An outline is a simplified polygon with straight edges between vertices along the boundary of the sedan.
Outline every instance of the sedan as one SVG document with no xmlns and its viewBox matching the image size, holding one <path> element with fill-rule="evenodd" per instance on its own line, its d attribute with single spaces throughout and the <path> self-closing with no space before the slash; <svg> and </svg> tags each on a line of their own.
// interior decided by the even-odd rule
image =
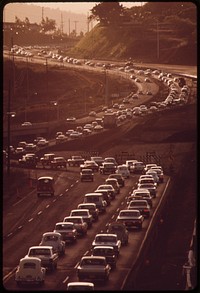
<svg viewBox="0 0 200 293">
<path fill-rule="evenodd" d="M 28 121 L 26 121 L 22 123 L 21 126 L 32 126 L 32 123 Z"/>
<path fill-rule="evenodd" d="M 83 217 L 79 216 L 69 216 L 64 218 L 63 222 L 70 222 L 74 223 L 74 225 L 76 229 L 78 234 L 85 235 L 87 234 L 88 225 L 87 224 L 83 219 Z"/>
<path fill-rule="evenodd" d="M 39 147 L 48 146 L 49 145 L 49 141 L 45 139 L 40 139 L 37 143 L 38 148 Z"/>
<path fill-rule="evenodd" d="M 101 184 L 103 185 L 99 185 L 96 191 L 98 192 L 98 190 L 108 190 L 109 192 L 110 197 L 113 199 L 114 199 L 116 195 L 116 191 L 115 190 L 111 184 Z"/>
<path fill-rule="evenodd" d="M 93 242 L 92 243 L 92 248 L 94 248 L 96 246 L 104 246 L 104 245 L 108 246 L 112 246 L 114 249 L 116 256 L 118 256 L 120 252 L 121 246 L 121 241 L 118 239 L 116 234 L 103 233 L 101 234 L 96 234 L 96 235 Z"/>
<path fill-rule="evenodd" d="M 88 280 L 102 280 L 107 281 L 109 278 L 111 268 L 109 264 L 107 264 L 106 258 L 102 256 L 84 256 L 83 258 L 82 256 L 80 263 L 77 268 L 77 273 L 79 281 Z"/>
<path fill-rule="evenodd" d="M 138 187 L 138 189 L 148 189 L 151 195 L 155 198 L 156 196 L 156 186 L 155 188 L 154 184 L 150 183 L 143 183 L 145 184 L 140 184 Z"/>
<path fill-rule="evenodd" d="M 148 218 L 150 216 L 150 212 L 151 208 L 147 201 L 145 200 L 138 200 L 137 199 L 130 201 L 130 202 L 128 206 L 129 211 L 130 210 L 135 209 L 135 210 L 139 210 L 140 212 L 143 216 Z"/>
<path fill-rule="evenodd" d="M 135 227 L 139 229 L 140 231 L 142 228 L 142 224 L 144 220 L 144 218 L 141 214 L 139 210 L 131 210 L 127 209 L 125 210 L 121 210 L 118 215 L 116 221 L 122 223 L 126 226 L 127 229 L 135 228 Z"/>
</svg>

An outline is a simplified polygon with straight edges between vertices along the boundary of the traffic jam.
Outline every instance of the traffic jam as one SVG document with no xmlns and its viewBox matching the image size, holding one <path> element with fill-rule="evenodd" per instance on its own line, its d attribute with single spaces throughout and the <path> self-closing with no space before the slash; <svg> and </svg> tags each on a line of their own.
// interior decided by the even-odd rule
<svg viewBox="0 0 200 293">
<path fill-rule="evenodd" d="M 124 251 L 131 249 L 131 244 L 137 234 L 147 229 L 149 220 L 153 217 L 156 207 L 165 189 L 164 185 L 168 184 L 169 178 L 163 174 L 162 166 L 155 164 L 145 164 L 136 160 L 128 160 L 122 164 L 117 164 L 115 157 L 92 157 L 92 160 L 86 160 L 85 164 L 81 163 L 80 156 L 76 156 L 72 159 L 76 161 L 70 168 L 75 170 L 78 174 L 81 184 L 90 185 L 97 180 L 96 177 L 102 177 L 103 181 L 95 190 L 89 190 L 83 197 L 83 201 L 78 204 L 76 208 L 71 210 L 62 220 L 54 221 L 54 230 L 43 232 L 40 243 L 29 247 L 26 255 L 20 259 L 14 277 L 17 288 L 26 290 L 31 285 L 40 285 L 45 287 L 45 283 L 50 283 L 47 280 L 52 278 L 52 272 L 59 272 L 60 263 L 69 258 L 69 248 L 71 249 L 86 238 L 95 225 L 96 232 L 88 249 L 73 268 L 74 274 L 65 278 L 64 283 L 66 290 L 81 290 L 82 286 L 86 288 L 91 287 L 96 290 L 100 289 L 104 290 L 112 279 L 112 275 L 116 274 L 118 269 L 118 265 L 123 257 Z M 37 194 L 40 197 L 51 198 L 55 196 L 55 183 L 53 177 L 47 176 L 38 177 L 37 188 Z M 109 216 L 111 206 L 115 211 L 116 218 L 112 217 L 102 231 L 100 221 L 105 215 Z M 133 177 L 137 178 L 133 186 Z M 128 194 L 122 190 L 128 188 Z M 120 205 L 116 208 L 118 200 Z M 124 204 L 119 202 L 123 200 Z M 103 279 L 103 288 L 101 282 Z"/>
</svg>

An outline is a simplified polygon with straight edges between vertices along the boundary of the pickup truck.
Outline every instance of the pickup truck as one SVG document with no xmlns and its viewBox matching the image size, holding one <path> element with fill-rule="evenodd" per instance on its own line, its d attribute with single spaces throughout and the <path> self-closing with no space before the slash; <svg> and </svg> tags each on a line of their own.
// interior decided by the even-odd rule
<svg viewBox="0 0 200 293">
<path fill-rule="evenodd" d="M 79 166 L 84 163 L 85 159 L 83 158 L 81 157 L 83 156 L 74 155 L 76 156 L 72 156 L 69 160 L 68 158 L 67 162 L 69 166 Z"/>
<path fill-rule="evenodd" d="M 79 281 L 86 280 L 102 280 L 107 281 L 109 278 L 111 268 L 109 264 L 107 264 L 106 258 L 101 256 L 83 256 L 77 268 L 77 273 L 79 280 Z"/>
<path fill-rule="evenodd" d="M 116 220 L 117 222 L 124 223 L 127 229 L 130 229 L 135 227 L 139 229 L 140 230 L 142 229 L 142 225 L 144 220 L 143 214 L 142 216 L 139 210 L 130 210 L 126 209 L 128 210 L 121 210 Z"/>
<path fill-rule="evenodd" d="M 51 246 L 33 246 L 29 248 L 28 253 L 25 257 L 36 257 L 40 259 L 41 259 L 41 265 L 46 268 L 51 270 L 55 270 L 57 267 L 58 257 L 58 253 L 54 253 L 53 251 L 53 247 Z"/>
<path fill-rule="evenodd" d="M 96 246 L 110 246 L 114 248 L 114 251 L 117 257 L 119 255 L 121 246 L 121 242 L 118 238 L 116 234 L 107 233 L 103 233 L 101 234 L 96 234 L 94 241 L 92 243 L 92 248 L 94 248 Z"/>
</svg>

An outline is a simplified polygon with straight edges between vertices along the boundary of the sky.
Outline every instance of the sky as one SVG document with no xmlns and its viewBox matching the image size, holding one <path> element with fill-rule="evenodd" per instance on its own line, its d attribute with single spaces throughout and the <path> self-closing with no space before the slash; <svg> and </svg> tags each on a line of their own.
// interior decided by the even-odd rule
<svg viewBox="0 0 200 293">
<path fill-rule="evenodd" d="M 37 2 L 33 3 L 32 1 L 32 4 L 35 4 L 44 7 L 55 8 L 59 8 L 60 10 L 69 11 L 76 13 L 82 13 L 87 15 L 87 14 L 95 5 L 99 3 L 100 2 Z M 142 5 L 140 4 L 145 2 L 120 2 L 123 6 L 129 8 L 136 5 Z"/>
</svg>

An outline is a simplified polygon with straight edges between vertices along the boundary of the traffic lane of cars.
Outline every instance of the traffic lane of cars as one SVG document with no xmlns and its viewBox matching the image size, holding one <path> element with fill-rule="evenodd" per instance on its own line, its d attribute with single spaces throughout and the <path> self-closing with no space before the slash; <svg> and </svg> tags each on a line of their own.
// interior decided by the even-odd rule
<svg viewBox="0 0 200 293">
<path fill-rule="evenodd" d="M 148 227 L 151 216 L 150 219 L 145 219 L 142 231 L 133 230 L 129 232 L 129 241 L 128 246 L 122 246 L 121 251 L 120 249 L 120 254 L 117 260 L 116 269 L 111 272 L 109 280 L 106 284 L 104 283 L 95 282 L 95 290 L 115 290 L 121 288 L 124 279 L 133 264 L 141 244 L 142 239 L 143 239 Z M 152 214 L 154 212 L 159 201 L 165 188 L 165 184 L 158 186 L 158 192 L 157 196 L 154 200 L 154 206 L 152 210 Z M 127 194 L 114 213 L 112 216 L 112 221 L 115 221 L 119 211 L 127 206 L 126 200 L 128 196 Z M 73 273 L 67 281 L 68 282 L 74 281 L 78 281 L 76 269 L 75 267 Z M 87 252 L 86 250 L 86 255 L 91 255 L 90 250 Z M 106 231 L 106 229 L 102 229 L 102 233 Z M 167 183 L 167 176 L 165 181 Z M 65 287 L 63 283 L 63 288 Z M 108 223 L 105 225 L 108 226 Z"/>
<path fill-rule="evenodd" d="M 85 183 L 77 184 L 70 192 L 67 197 L 60 197 L 60 200 L 55 202 L 50 208 L 30 223 L 30 227 L 27 226 L 27 228 L 24 232 L 24 241 L 22 244 L 21 233 L 17 234 L 14 238 L 10 239 L 10 249 L 7 249 L 7 244 L 4 252 L 5 258 L 5 266 L 11 270 L 13 266 L 18 264 L 20 258 L 26 254 L 29 247 L 34 245 L 38 245 L 41 239 L 41 236 L 44 232 L 53 231 L 54 227 L 57 222 L 61 220 L 70 213 L 71 209 L 76 208 L 78 204 L 82 202 L 84 194 L 95 190 L 97 186 L 105 180 L 106 176 L 99 175 L 94 184 L 89 184 Z M 66 259 L 61 259 L 58 265 L 67 269 L 69 267 L 68 263 L 71 263 L 70 259 L 76 257 L 76 262 L 73 262 L 73 265 L 79 261 L 81 256 L 84 252 L 85 247 L 89 247 L 89 243 L 93 240 L 94 235 L 98 232 L 100 228 L 108 222 L 109 222 L 111 214 L 115 211 L 116 205 L 120 205 L 120 199 L 122 199 L 128 191 L 127 189 L 131 190 L 132 184 L 130 181 L 130 184 L 124 187 L 123 193 L 119 195 L 119 198 L 114 201 L 105 214 L 100 216 L 98 222 L 94 223 L 94 226 L 88 231 L 88 235 L 84 238 L 79 239 L 75 247 L 71 246 L 67 246 L 66 251 Z M 17 257 L 13 248 L 16 244 L 16 242 L 19 247 Z M 9 281 L 9 286 L 15 287 L 13 279 L 11 283 Z M 38 231 L 34 233 L 34 240 L 32 236 L 33 231 Z M 58 277 L 58 275 L 55 279 L 55 283 Z M 52 274 L 50 279 L 53 277 Z M 61 276 L 59 273 L 59 277 Z M 71 271 L 71 265 L 70 268 Z"/>
</svg>

